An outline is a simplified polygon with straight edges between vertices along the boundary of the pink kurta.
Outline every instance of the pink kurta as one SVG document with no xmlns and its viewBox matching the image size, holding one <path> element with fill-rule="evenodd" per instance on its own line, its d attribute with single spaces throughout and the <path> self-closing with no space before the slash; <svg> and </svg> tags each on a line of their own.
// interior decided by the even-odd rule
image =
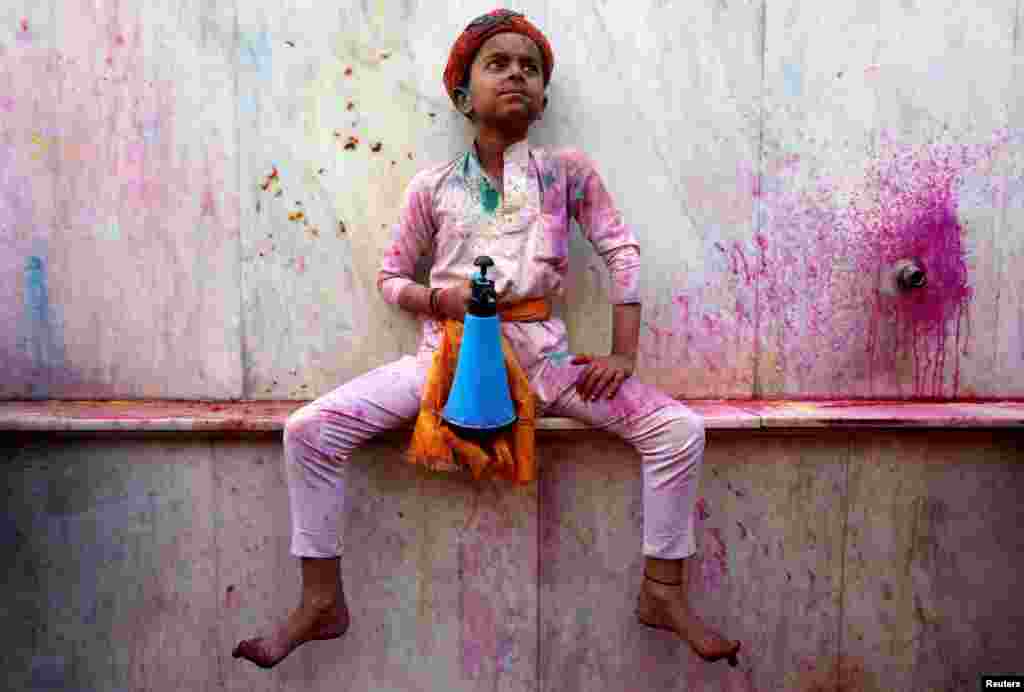
<svg viewBox="0 0 1024 692">
<path fill-rule="evenodd" d="M 568 242 L 572 218 L 606 263 L 612 278 L 611 303 L 638 303 L 639 250 L 636 238 L 615 207 L 592 163 L 580 151 L 531 149 L 525 139 L 505 150 L 502 195 L 481 167 L 474 151 L 419 173 L 412 180 L 383 265 L 379 288 L 388 303 L 397 304 L 400 291 L 412 284 L 417 260 L 432 256 L 431 285 L 445 287 L 463 283 L 479 270 L 472 262 L 480 255 L 490 256 L 496 264 L 489 272 L 501 302 L 561 295 L 568 268 Z M 565 322 L 554 317 L 540 322 L 503 322 L 501 327 L 536 393 L 537 416 L 566 416 L 619 435 L 641 454 L 644 519 L 643 554 L 666 559 L 682 558 L 694 553 L 693 514 L 705 440 L 701 417 L 660 391 L 632 377 L 624 379 L 615 397 L 584 401 L 575 388 L 587 365 L 570 363 Z M 418 351 L 356 377 L 294 412 L 285 425 L 284 448 L 292 517 L 292 555 L 308 557 L 335 557 L 343 552 L 341 520 L 345 516 L 347 459 L 364 443 L 380 433 L 416 420 L 432 355 L 442 336 L 434 320 L 425 319 Z"/>
<path fill-rule="evenodd" d="M 479 270 L 472 262 L 480 255 L 490 256 L 496 265 L 488 271 L 501 302 L 514 302 L 526 298 L 562 296 L 568 268 L 570 219 L 576 220 L 582 232 L 606 263 L 612 280 L 610 299 L 613 304 L 638 303 L 639 245 L 631 228 L 625 223 L 591 161 L 576 149 L 547 150 L 529 147 L 527 138 L 510 146 L 504 154 L 503 195 L 481 165 L 474 149 L 449 162 L 420 171 L 410 182 L 403 208 L 393 230 L 393 241 L 382 262 L 380 288 L 386 301 L 397 306 L 400 290 L 413 283 L 415 268 L 420 257 L 433 256 L 430 285 L 445 288 L 463 283 Z M 502 330 L 531 380 L 548 360 L 567 356 L 568 341 L 564 322 L 556 317 L 544 322 L 502 324 Z M 417 355 L 433 352 L 440 343 L 440 328 L 434 320 L 425 317 Z"/>
</svg>

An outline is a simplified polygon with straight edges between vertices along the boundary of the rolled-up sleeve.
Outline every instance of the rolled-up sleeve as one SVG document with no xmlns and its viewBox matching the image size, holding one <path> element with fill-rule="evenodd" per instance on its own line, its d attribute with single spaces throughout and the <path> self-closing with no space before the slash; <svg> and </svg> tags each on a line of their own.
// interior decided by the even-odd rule
<svg viewBox="0 0 1024 692">
<path fill-rule="evenodd" d="M 584 235 L 604 261 L 611 277 L 609 296 L 611 304 L 628 304 L 639 303 L 640 246 L 632 229 L 623 219 L 592 162 L 581 152 L 575 149 L 572 153 L 573 164 L 569 168 L 570 184 L 569 194 L 570 212 L 579 224 Z"/>
<path fill-rule="evenodd" d="M 378 289 L 387 303 L 397 306 L 399 293 L 408 285 L 415 283 L 414 276 L 418 261 L 431 251 L 434 228 L 432 213 L 432 190 L 425 172 L 421 172 L 410 181 L 405 194 L 405 199 L 397 221 L 392 226 L 391 243 L 385 252 L 377 281 Z"/>
</svg>

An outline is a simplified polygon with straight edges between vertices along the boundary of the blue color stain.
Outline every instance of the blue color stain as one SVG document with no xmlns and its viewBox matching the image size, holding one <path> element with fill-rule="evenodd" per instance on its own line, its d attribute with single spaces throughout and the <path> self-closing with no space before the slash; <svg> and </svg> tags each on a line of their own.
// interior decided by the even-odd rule
<svg viewBox="0 0 1024 692">
<path fill-rule="evenodd" d="M 62 367 L 63 363 L 63 347 L 58 338 L 49 298 L 46 262 L 41 256 L 33 255 L 26 260 L 23 277 L 24 283 L 24 317 L 20 342 L 21 346 L 33 363 L 38 375 L 43 373 L 45 378 L 38 378 L 32 383 L 33 389 L 32 395 L 47 395 L 51 378 L 44 371 Z"/>
<path fill-rule="evenodd" d="M 65 658 L 60 656 L 35 656 L 32 660 L 31 679 L 28 686 L 33 690 L 65 690 L 68 684 Z"/>
<path fill-rule="evenodd" d="M 272 48 L 269 36 L 265 30 L 253 36 L 243 37 L 241 44 L 241 63 L 255 67 L 262 78 L 270 79 L 272 67 Z"/>
<path fill-rule="evenodd" d="M 782 68 L 783 72 L 783 78 L 786 95 L 791 98 L 798 98 L 802 93 L 802 75 L 798 65 L 791 63 L 785 63 Z"/>
<path fill-rule="evenodd" d="M 37 256 L 30 256 L 26 262 L 25 271 L 25 302 L 29 320 L 36 322 L 49 322 L 49 311 L 48 292 L 45 267 L 43 259 Z"/>
<path fill-rule="evenodd" d="M 47 551 L 63 551 L 65 574 L 71 576 L 69 589 L 55 591 L 49 595 L 49 607 L 52 612 L 70 612 L 87 624 L 94 625 L 100 622 L 101 601 L 103 596 L 115 596 L 115 585 L 101 583 L 101 575 L 113 565 L 124 564 L 131 558 L 138 559 L 137 555 L 133 556 L 123 542 L 140 525 L 150 524 L 158 514 L 164 501 L 150 493 L 147 483 L 139 479 L 129 482 L 125 494 L 94 500 L 85 510 L 65 512 L 47 512 L 43 514 L 40 534 L 44 537 L 42 548 Z M 36 504 L 41 509 L 53 504 L 53 500 L 48 497 Z"/>
<path fill-rule="evenodd" d="M 246 114 L 253 114 L 257 112 L 258 106 L 255 95 L 248 93 L 243 95 L 239 99 L 239 107 L 242 112 Z"/>
<path fill-rule="evenodd" d="M 159 120 L 153 119 L 146 122 L 142 125 L 141 132 L 143 139 L 148 142 L 152 142 L 157 138 L 160 128 Z"/>
<path fill-rule="evenodd" d="M 8 515 L 4 515 L 0 517 L 0 546 L 7 555 L 12 555 L 17 552 L 20 547 L 22 535 L 13 516 Z"/>
<path fill-rule="evenodd" d="M 516 659 L 515 652 L 515 639 L 504 635 L 497 643 L 496 660 L 497 658 L 497 670 L 502 671 L 509 671 L 513 670 L 513 666 Z"/>
</svg>

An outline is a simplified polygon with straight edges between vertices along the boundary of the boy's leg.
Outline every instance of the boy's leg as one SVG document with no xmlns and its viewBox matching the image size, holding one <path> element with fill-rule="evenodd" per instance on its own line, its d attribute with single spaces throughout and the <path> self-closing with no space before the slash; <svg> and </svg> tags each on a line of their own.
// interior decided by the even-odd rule
<svg viewBox="0 0 1024 692">
<path fill-rule="evenodd" d="M 286 422 L 284 434 L 284 452 L 292 519 L 291 553 L 300 558 L 302 565 L 302 597 L 299 605 L 271 637 L 240 641 L 232 655 L 245 658 L 264 668 L 272 668 L 298 646 L 309 640 L 338 638 L 348 630 L 349 618 L 339 568 L 343 546 L 341 525 L 345 510 L 347 461 L 360 445 L 381 432 L 398 427 L 413 419 L 418 412 L 429 361 L 407 356 L 354 379 L 292 413 Z"/>
<path fill-rule="evenodd" d="M 542 376 L 547 380 L 543 389 L 560 393 L 544 410 L 544 415 L 569 417 L 615 434 L 633 446 L 641 456 L 642 471 L 643 531 L 642 553 L 645 557 L 645 574 L 654 579 L 683 586 L 668 586 L 643 579 L 638 614 L 646 621 L 668 626 L 688 640 L 700 655 L 713 658 L 738 649 L 738 642 L 730 642 L 705 626 L 690 608 L 686 590 L 686 576 L 696 550 L 693 510 L 696 502 L 705 444 L 705 432 L 702 418 L 683 404 L 633 377 L 624 381 L 614 399 L 600 398 L 591 402 L 581 399 L 574 385 L 587 366 L 569 364 L 570 358 L 560 367 L 552 367 Z"/>
<path fill-rule="evenodd" d="M 353 452 L 377 434 L 400 427 L 413 420 L 418 413 L 429 361 L 407 356 L 359 376 L 292 413 L 285 426 L 284 448 L 292 521 L 291 554 L 298 557 L 331 558 L 340 556 L 343 552 L 341 520 L 345 512 L 347 463 Z"/>
</svg>

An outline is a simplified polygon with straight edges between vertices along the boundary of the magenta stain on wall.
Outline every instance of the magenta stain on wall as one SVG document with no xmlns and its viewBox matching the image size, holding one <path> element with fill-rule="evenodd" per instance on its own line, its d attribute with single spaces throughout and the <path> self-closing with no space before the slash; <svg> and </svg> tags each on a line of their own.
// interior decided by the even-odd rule
<svg viewBox="0 0 1024 692">
<path fill-rule="evenodd" d="M 991 152 L 961 147 L 933 147 L 925 155 L 903 148 L 892 158 L 877 163 L 868 177 L 879 195 L 876 205 L 854 208 L 852 218 L 868 244 L 865 252 L 858 257 L 863 273 L 890 266 L 907 257 L 919 262 L 927 275 L 927 286 L 886 300 L 876 293 L 866 347 L 875 357 L 868 362 L 890 369 L 896 366 L 894 354 L 912 352 L 914 393 L 937 396 L 947 393 L 956 396 L 960 387 L 960 356 L 967 344 L 966 329 L 972 292 L 968 279 L 963 228 L 958 218 L 957 179 L 982 156 L 991 156 Z M 879 327 L 886 323 L 896 323 L 896 350 L 879 348 Z M 946 367 L 947 341 L 953 338 L 953 363 Z"/>
<path fill-rule="evenodd" d="M 717 528 L 706 528 L 703 532 L 703 539 L 700 554 L 700 569 L 703 587 L 707 591 L 719 590 L 728 576 L 727 549 L 721 534 L 721 530 Z"/>
<path fill-rule="evenodd" d="M 501 511 L 501 506 L 491 504 L 496 500 L 483 496 L 477 488 L 465 527 L 459 537 L 458 552 L 459 605 L 458 614 L 460 625 L 459 659 L 463 677 L 469 679 L 491 674 L 491 665 L 499 671 L 511 662 L 511 648 L 506 640 L 510 635 L 508 629 L 498 614 L 508 602 L 500 585 L 505 571 L 501 566 L 508 563 L 511 557 L 505 548 L 517 533 L 511 518 Z"/>
<path fill-rule="evenodd" d="M 694 507 L 694 529 L 698 536 L 698 564 L 699 574 L 691 574 L 691 579 L 695 581 L 699 578 L 701 586 L 706 592 L 719 589 L 728 575 L 727 548 L 720 529 L 708 526 L 707 521 L 711 514 L 708 508 L 708 501 L 703 497 L 699 497 Z"/>
<path fill-rule="evenodd" d="M 460 643 L 459 652 L 460 666 L 464 677 L 470 679 L 478 677 L 484 673 L 484 662 L 493 659 L 497 656 L 497 633 L 498 628 L 495 614 L 487 596 L 479 590 L 463 585 L 459 593 Z"/>
<path fill-rule="evenodd" d="M 695 505 L 695 511 L 697 518 L 702 521 L 710 517 L 711 515 L 707 507 L 707 503 L 704 497 L 698 499 Z"/>
<path fill-rule="evenodd" d="M 217 215 L 216 204 L 212 187 L 208 183 L 202 194 L 201 213 L 202 217 L 210 216 L 212 217 Z"/>
<path fill-rule="evenodd" d="M 22 18 L 19 24 L 19 29 L 16 35 L 16 42 L 20 43 L 25 42 L 25 43 L 29 42 L 34 38 L 34 34 L 30 29 L 29 21 L 25 18 Z"/>
<path fill-rule="evenodd" d="M 795 182 L 802 160 L 786 157 L 750 188 L 758 202 L 752 241 L 712 241 L 704 263 L 708 281 L 702 286 L 692 285 L 674 296 L 667 317 L 662 311 L 647 325 L 651 336 L 642 352 L 655 366 L 700 369 L 713 381 L 747 353 L 757 354 L 763 394 L 784 391 L 808 397 L 901 395 L 917 398 L 952 398 L 961 393 L 961 357 L 970 347 L 970 310 L 973 293 L 968 268 L 968 232 L 961 219 L 960 198 L 964 177 L 999 154 L 1014 137 L 1000 130 L 986 143 L 974 145 L 933 142 L 919 147 L 897 143 L 884 136 L 862 179 L 852 188 L 826 178 L 804 189 Z M 927 287 L 903 292 L 891 291 L 893 264 L 902 259 L 918 260 L 927 272 Z M 1008 188 L 1005 181 L 993 179 L 984 183 L 984 198 L 996 203 Z M 730 305 L 709 298 L 725 277 L 735 298 Z"/>
</svg>

